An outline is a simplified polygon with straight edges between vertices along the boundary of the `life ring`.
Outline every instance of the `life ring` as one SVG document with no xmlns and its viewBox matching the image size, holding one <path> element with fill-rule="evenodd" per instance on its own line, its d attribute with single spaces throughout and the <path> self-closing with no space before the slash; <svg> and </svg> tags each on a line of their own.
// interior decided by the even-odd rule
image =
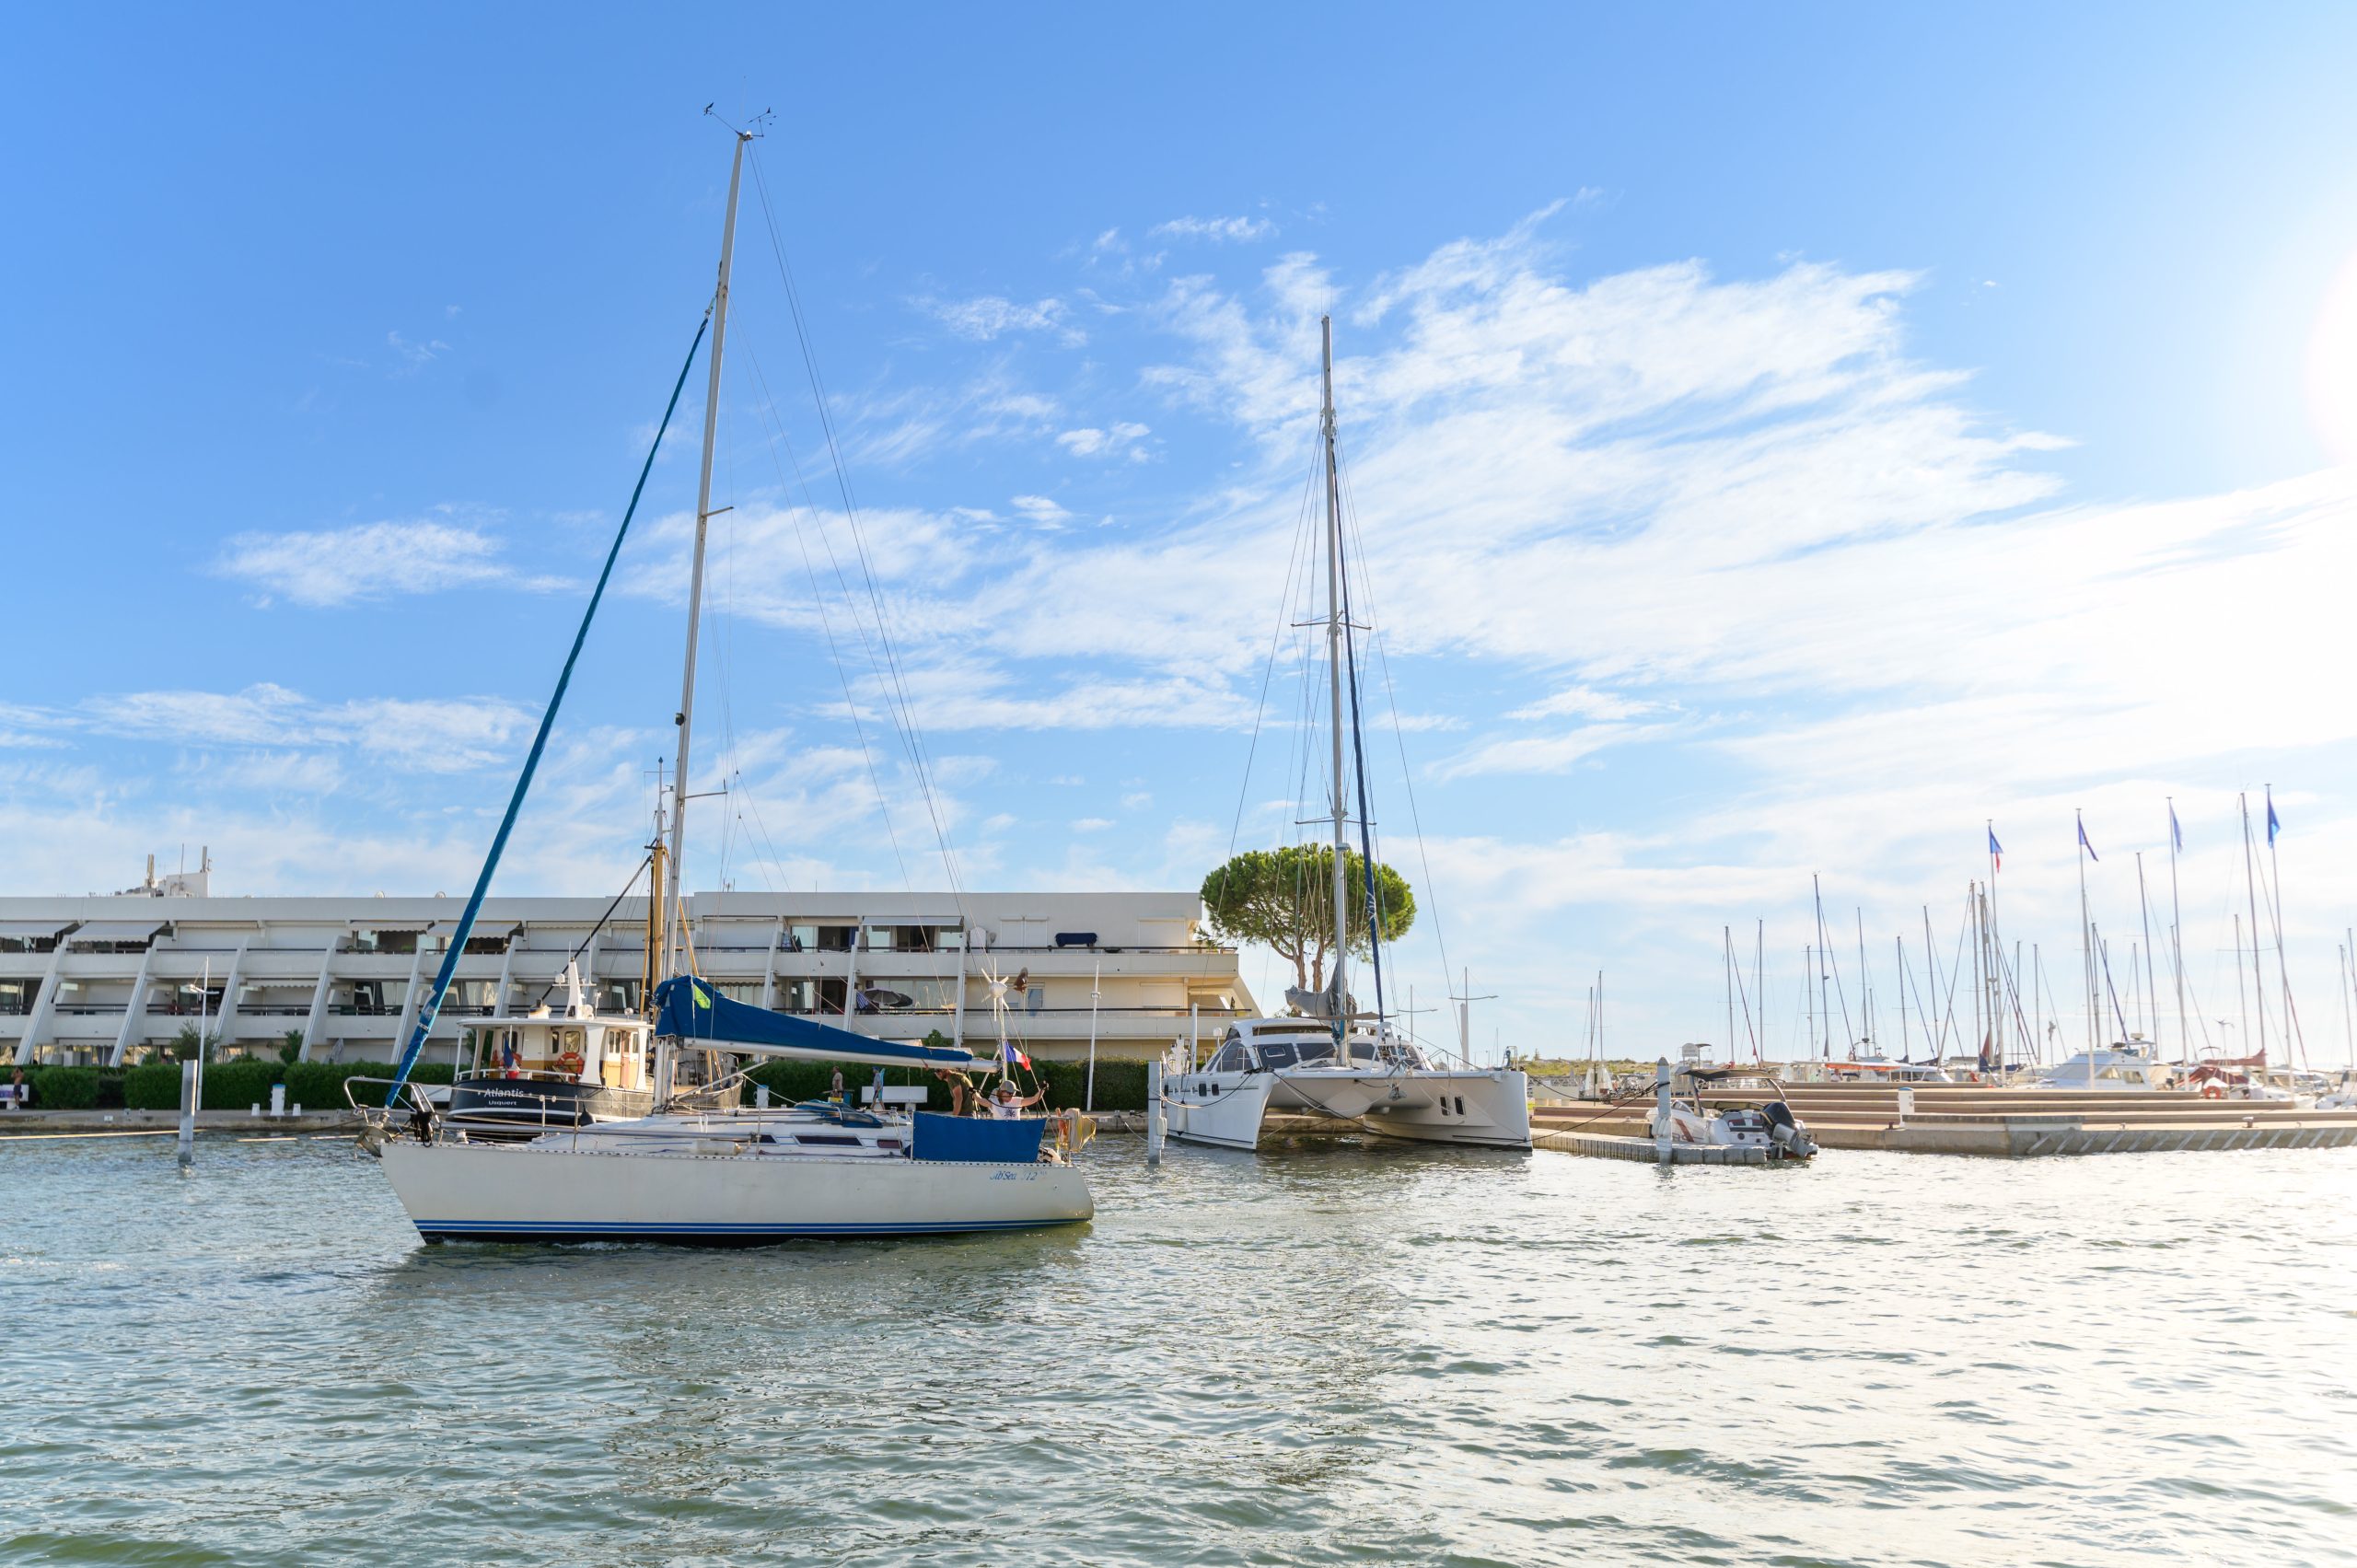
<svg viewBox="0 0 2357 1568">
<path fill-rule="evenodd" d="M 2201 1086 L 2200 1093 L 2206 1099 L 2222 1099 L 2225 1098 L 2225 1091 L 2222 1085 L 2214 1083 L 2207 1083 Z"/>
<path fill-rule="evenodd" d="M 566 1075 L 577 1075 L 581 1071 L 585 1063 L 583 1055 L 577 1051 L 568 1051 L 557 1057 L 557 1065 Z"/>
</svg>

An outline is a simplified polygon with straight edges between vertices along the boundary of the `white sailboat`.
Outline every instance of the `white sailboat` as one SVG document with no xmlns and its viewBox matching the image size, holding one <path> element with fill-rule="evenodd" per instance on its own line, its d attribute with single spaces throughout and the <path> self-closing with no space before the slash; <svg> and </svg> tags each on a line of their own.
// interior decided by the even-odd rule
<svg viewBox="0 0 2357 1568">
<path fill-rule="evenodd" d="M 939 1116 L 917 1109 L 925 1091 L 885 1089 L 881 1070 L 865 1106 L 830 1099 L 776 1108 L 741 1106 L 742 1074 L 717 1065 L 730 1059 L 773 1056 L 857 1064 L 973 1070 L 984 1064 L 965 1051 L 884 1040 L 730 1001 L 693 975 L 679 890 L 692 726 L 696 648 L 737 196 L 750 132 L 737 131 L 711 327 L 710 364 L 669 843 L 650 854 L 651 922 L 661 934 L 665 980 L 651 989 L 652 1017 L 609 1020 L 623 1067 L 651 1036 L 653 1111 L 618 1121 L 576 1117 L 577 1124 L 517 1142 L 485 1141 L 402 1082 L 368 1113 L 365 1138 L 420 1234 L 428 1240 L 633 1241 L 743 1246 L 803 1237 L 942 1234 L 1045 1226 L 1086 1220 L 1095 1213 L 1087 1182 L 1071 1162 L 1072 1124 L 1040 1118 Z M 472 896 L 402 1058 L 404 1076 L 422 1048 L 531 779 L 574 667 L 569 658 Z M 576 659 L 608 577 L 601 575 L 573 649 Z M 619 533 L 605 569 L 610 575 L 622 539 Z"/>
<path fill-rule="evenodd" d="M 1160 1108 L 1169 1137 L 1185 1143 L 1241 1149 L 1256 1147 L 1270 1109 L 1323 1116 L 1385 1137 L 1426 1143 L 1519 1149 L 1531 1147 L 1527 1081 L 1520 1069 L 1438 1066 L 1387 1016 L 1359 1013 L 1343 981 L 1348 941 L 1349 817 L 1344 738 L 1357 721 L 1343 701 L 1346 665 L 1344 573 L 1332 375 L 1331 318 L 1323 320 L 1322 433 L 1327 495 L 1328 652 L 1331 732 L 1333 978 L 1324 992 L 1295 993 L 1304 1016 L 1238 1020 L 1227 1029 L 1208 1064 L 1196 1064 L 1191 1042 L 1165 1066 Z M 1372 856 L 1364 858 L 1372 900 Z"/>
</svg>

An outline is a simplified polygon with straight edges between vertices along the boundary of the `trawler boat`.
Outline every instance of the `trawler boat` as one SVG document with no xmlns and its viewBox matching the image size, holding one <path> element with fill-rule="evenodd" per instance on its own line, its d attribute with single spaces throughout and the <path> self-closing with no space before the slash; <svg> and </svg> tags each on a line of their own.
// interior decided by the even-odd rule
<svg viewBox="0 0 2357 1568">
<path fill-rule="evenodd" d="M 1410 1141 L 1492 1147 L 1529 1148 L 1531 1138 L 1527 1081 L 1521 1070 L 1439 1067 L 1417 1046 L 1387 1029 L 1353 1027 L 1346 1039 L 1347 1060 L 1336 1053 L 1334 1024 L 1318 1018 L 1275 1017 L 1240 1020 L 1229 1028 L 1209 1063 L 1193 1071 L 1176 1062 L 1166 1068 L 1163 1102 L 1168 1136 L 1190 1144 L 1248 1149 L 1257 1145 L 1268 1109 L 1322 1116 L 1357 1124 L 1366 1132 Z"/>
<path fill-rule="evenodd" d="M 1956 1082 L 1939 1063 L 1898 1061 L 1881 1056 L 1827 1062 L 1823 1066 L 1829 1082 L 1902 1085 L 1947 1084 Z"/>
<path fill-rule="evenodd" d="M 2155 1092 L 2170 1087 L 2171 1068 L 2156 1060 L 2149 1045 L 2140 1039 L 2131 1039 L 2107 1048 L 2078 1052 L 2061 1063 L 2040 1070 L 2016 1087 L 2037 1090 L 2069 1090 L 2100 1092 Z"/>
<path fill-rule="evenodd" d="M 382 1102 L 364 1111 L 363 1137 L 424 1238 L 516 1241 L 645 1241 L 744 1246 L 804 1237 L 929 1235 L 1065 1225 L 1093 1216 L 1090 1189 L 1070 1160 L 1086 1131 L 1065 1119 L 1016 1119 L 1004 1104 L 981 1120 L 923 1112 L 923 1089 L 886 1090 L 881 1069 L 896 1066 L 970 1071 L 984 1065 L 965 1051 L 888 1040 L 732 1001 L 697 977 L 679 887 L 688 806 L 697 640 L 737 196 L 749 132 L 737 133 L 710 328 L 709 372 L 682 688 L 666 846 L 661 814 L 647 858 L 649 1018 L 603 1017 L 580 1003 L 576 981 L 565 1016 L 491 1021 L 469 1031 L 469 1061 L 447 1117 L 407 1078 L 423 1051 L 532 780 L 704 330 L 700 327 L 517 783 Z M 741 1105 L 742 1072 L 714 1072 L 714 1063 L 764 1055 L 877 1067 L 869 1108 L 824 1101 L 774 1109 Z M 603 1121 L 599 1109 L 645 1112 Z"/>
<path fill-rule="evenodd" d="M 577 973 L 568 972 L 569 1001 L 563 1016 L 554 1016 L 543 1005 L 523 1017 L 492 1020 L 460 1029 L 459 1063 L 443 1113 L 448 1127 L 475 1140 L 530 1139 L 553 1130 L 641 1118 L 654 1109 L 652 1032 L 646 1020 L 635 1015 L 599 1015 L 583 1001 Z"/>
</svg>

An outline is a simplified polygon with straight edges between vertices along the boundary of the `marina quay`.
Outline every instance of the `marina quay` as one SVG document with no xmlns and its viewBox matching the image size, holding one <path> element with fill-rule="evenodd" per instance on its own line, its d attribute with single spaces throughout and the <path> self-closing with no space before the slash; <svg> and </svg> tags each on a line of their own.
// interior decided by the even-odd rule
<svg viewBox="0 0 2357 1568">
<path fill-rule="evenodd" d="M 705 981 L 727 999 L 787 1016 L 819 1018 L 877 1040 L 919 1040 L 934 1032 L 985 1053 L 994 1050 L 992 983 L 1003 984 L 1010 1035 L 1030 1055 L 1052 1058 L 1106 1057 L 1150 1058 L 1195 1029 L 1213 1035 L 1257 1005 L 1238 973 L 1237 952 L 1208 938 L 1194 892 L 760 893 L 692 893 L 685 923 Z M 464 900 L 446 897 L 227 898 L 179 891 L 203 883 L 201 874 L 110 897 L 0 898 L 0 1052 L 23 1064 L 126 1066 L 146 1059 L 190 1029 L 214 1041 L 216 1059 L 271 1053 L 296 1039 L 301 1061 L 388 1061 L 401 1049 L 454 932 Z M 602 1010 L 637 1012 L 646 977 L 644 899 L 493 898 L 476 921 L 425 1048 L 425 1060 L 449 1061 L 464 1023 L 565 1005 L 567 963 L 576 965 L 586 1000 Z"/>
</svg>

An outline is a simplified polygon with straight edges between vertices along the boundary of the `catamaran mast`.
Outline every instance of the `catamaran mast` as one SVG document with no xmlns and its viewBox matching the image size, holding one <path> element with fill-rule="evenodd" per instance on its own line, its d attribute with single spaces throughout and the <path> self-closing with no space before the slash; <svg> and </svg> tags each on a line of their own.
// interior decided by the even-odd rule
<svg viewBox="0 0 2357 1568">
<path fill-rule="evenodd" d="M 1332 384 L 1332 335 L 1330 316 L 1321 317 L 1323 397 L 1321 419 L 1325 457 L 1328 522 L 1329 606 L 1328 629 L 1331 721 L 1334 959 L 1331 979 L 1337 1063 L 1347 1066 L 1348 1001 L 1344 975 L 1347 944 L 1346 858 L 1347 827 L 1344 749 L 1342 548 L 1339 504 L 1336 414 Z"/>
<path fill-rule="evenodd" d="M 684 833 L 691 783 L 691 748 L 702 590 L 704 569 L 717 422 L 720 408 L 723 352 L 730 284 L 733 244 L 743 158 L 752 133 L 737 132 L 713 311 L 713 328 L 703 426 L 680 705 L 675 716 L 678 737 L 668 855 L 667 901 L 669 912 L 664 934 L 666 978 L 686 971 L 680 945 L 685 924 L 679 896 Z"/>
</svg>

